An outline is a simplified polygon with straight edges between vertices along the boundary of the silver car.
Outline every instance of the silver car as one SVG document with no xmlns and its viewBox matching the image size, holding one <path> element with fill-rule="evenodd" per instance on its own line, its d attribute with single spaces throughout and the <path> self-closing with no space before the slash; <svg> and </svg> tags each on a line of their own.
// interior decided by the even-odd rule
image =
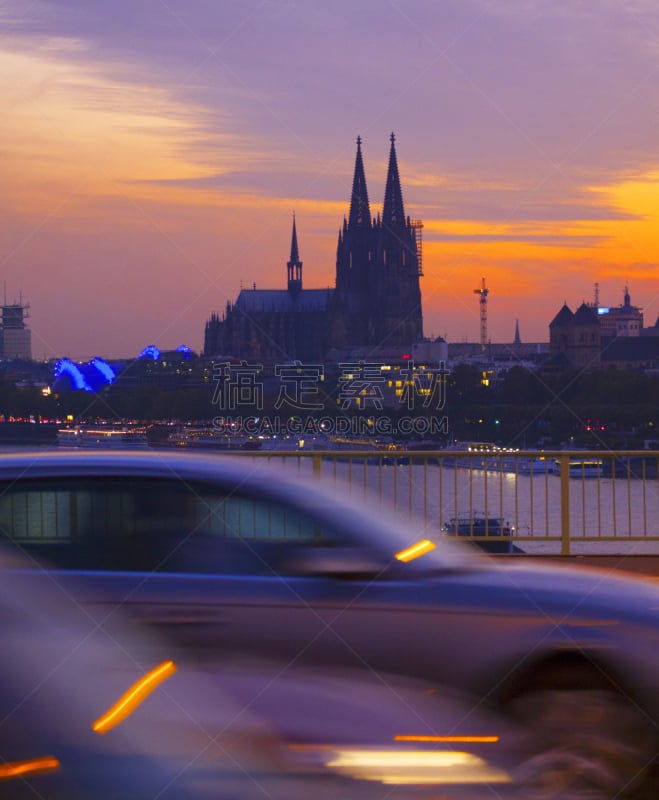
<svg viewBox="0 0 659 800">
<path fill-rule="evenodd" d="M 480 705 L 495 707 L 533 729 L 528 751 L 520 755 L 520 774 L 529 792 L 545 797 L 612 797 L 639 784 L 658 754 L 659 688 L 659 587 L 651 582 L 587 570 L 489 559 L 438 535 L 430 537 L 410 522 L 404 526 L 338 500 L 316 482 L 288 478 L 261 459 L 150 453 L 59 453 L 8 454 L 0 459 L 0 534 L 54 580 L 65 571 L 68 590 L 91 608 L 111 635 L 114 612 L 120 608 L 159 630 L 191 659 L 243 663 L 245 658 L 268 659 L 275 676 L 288 669 L 322 664 L 365 671 L 373 677 L 394 673 L 467 692 Z"/>
</svg>

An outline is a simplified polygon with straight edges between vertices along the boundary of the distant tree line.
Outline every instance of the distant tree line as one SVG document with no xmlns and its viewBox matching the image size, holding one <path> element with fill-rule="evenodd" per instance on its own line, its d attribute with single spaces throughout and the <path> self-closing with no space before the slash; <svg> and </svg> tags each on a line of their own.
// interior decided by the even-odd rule
<svg viewBox="0 0 659 800">
<path fill-rule="evenodd" d="M 491 440 L 519 447 L 539 445 L 554 446 L 573 443 L 591 448 L 642 447 L 645 440 L 659 437 L 659 376 L 611 368 L 587 372 L 538 373 L 516 366 L 504 373 L 499 380 L 485 387 L 483 374 L 478 368 L 459 364 L 452 372 L 447 389 L 447 412 L 455 436 L 464 439 Z"/>
<path fill-rule="evenodd" d="M 493 441 L 518 447 L 553 446 L 572 443 L 592 447 L 642 447 L 644 440 L 659 438 L 659 376 L 615 369 L 586 372 L 538 373 L 514 366 L 496 378 L 471 365 L 456 365 L 447 378 L 445 406 L 441 409 L 415 407 L 415 415 L 446 415 L 450 435 L 459 440 Z M 214 386 L 168 389 L 146 384 L 134 388 L 111 384 L 98 394 L 76 391 L 46 395 L 39 386 L 17 386 L 11 375 L 0 376 L 0 413 L 6 421 L 11 418 L 76 419 L 132 419 L 147 422 L 158 420 L 209 421 L 226 413 L 213 399 Z M 235 414 L 280 417 L 308 413 L 277 402 L 276 391 L 266 392 L 261 407 L 242 406 Z M 347 413 L 337 404 L 338 389 L 336 381 L 325 382 L 319 397 L 323 407 L 317 415 L 334 416 Z M 411 413 L 402 406 L 377 411 L 368 406 L 361 412 L 351 409 L 350 414 L 361 413 L 365 418 L 381 412 L 394 418 Z"/>
</svg>

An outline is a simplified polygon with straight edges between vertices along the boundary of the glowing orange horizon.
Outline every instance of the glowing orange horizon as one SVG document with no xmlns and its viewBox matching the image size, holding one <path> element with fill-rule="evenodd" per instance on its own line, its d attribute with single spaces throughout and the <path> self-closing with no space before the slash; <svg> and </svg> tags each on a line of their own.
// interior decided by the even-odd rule
<svg viewBox="0 0 659 800">
<path fill-rule="evenodd" d="M 33 53 L 14 43 L 0 49 L 0 70 L 20 77 L 20 92 L 10 79 L 0 87 L 0 101 L 5 109 L 0 143 L 5 159 L 0 209 L 5 220 L 5 277 L 44 308 L 57 292 L 62 266 L 70 260 L 70 241 L 53 243 L 45 234 L 94 240 L 92 269 L 111 276 L 117 262 L 112 245 L 124 243 L 130 279 L 137 282 L 144 262 L 157 261 L 161 284 L 175 286 L 187 261 L 199 267 L 209 298 L 206 316 L 235 297 L 240 285 L 277 288 L 285 285 L 286 248 L 273 252 L 273 233 L 284 243 L 290 233 L 284 217 L 296 209 L 306 288 L 333 286 L 337 235 L 349 203 L 349 177 L 343 200 L 314 198 L 314 180 L 309 179 L 308 194 L 292 198 L 286 181 L 269 193 L 241 182 L 243 172 L 259 172 L 277 182 L 284 170 L 272 166 L 271 140 L 265 134 L 238 134 L 236 124 L 206 136 L 208 110 L 184 101 L 172 91 L 132 78 L 107 77 L 91 55 L 85 60 L 85 41 L 54 38 Z M 424 221 L 424 274 L 422 286 L 426 334 L 478 340 L 478 309 L 472 293 L 482 274 L 490 286 L 489 317 L 493 341 L 512 341 L 511 315 L 521 316 L 522 340 L 548 341 L 548 324 L 565 299 L 573 307 L 592 296 L 593 283 L 609 281 L 617 293 L 602 295 L 603 305 L 619 305 L 624 284 L 629 282 L 634 302 L 646 310 L 646 325 L 655 321 L 659 297 L 656 280 L 659 251 L 659 176 L 653 164 L 638 170 L 633 180 L 620 173 L 603 186 L 573 185 L 569 189 L 591 213 L 588 219 L 523 219 L 524 207 L 510 210 L 515 219 L 469 218 L 445 219 L 445 205 L 458 189 L 464 201 L 484 190 L 491 194 L 518 189 L 517 175 L 498 179 L 468 172 L 445 173 L 435 164 L 421 164 L 410 146 L 402 155 L 403 185 L 427 197 L 427 203 L 408 204 L 408 213 Z M 160 301 L 166 331 L 180 308 L 180 291 L 169 288 Z M 75 305 L 90 308 L 96 299 L 83 284 L 75 286 Z M 124 287 L 120 278 L 114 291 L 121 297 L 141 295 L 134 285 Z M 99 331 L 110 327 L 115 312 L 107 311 L 107 318 L 95 317 Z M 33 315 L 32 329 L 48 343 L 56 336 L 38 331 L 38 314 Z M 330 174 L 333 161 L 319 167 L 319 174 Z M 83 246 L 78 266 L 90 261 Z M 277 153 L 292 164 L 299 155 Z M 197 340 L 201 340 L 204 319 L 199 318 Z M 531 303 L 535 308 L 527 320 L 522 317 Z M 551 201 L 560 215 L 561 198 Z M 373 161 L 368 173 L 377 176 Z"/>
</svg>

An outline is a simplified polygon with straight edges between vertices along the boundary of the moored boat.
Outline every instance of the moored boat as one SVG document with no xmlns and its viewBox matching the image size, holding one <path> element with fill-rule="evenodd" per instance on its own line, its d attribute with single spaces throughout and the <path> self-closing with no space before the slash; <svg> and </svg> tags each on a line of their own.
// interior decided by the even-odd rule
<svg viewBox="0 0 659 800">
<path fill-rule="evenodd" d="M 476 513 L 471 516 L 452 518 L 444 524 L 442 530 L 450 535 L 467 536 L 485 536 L 508 537 L 514 533 L 514 526 L 511 525 L 501 517 L 490 517 Z"/>
<path fill-rule="evenodd" d="M 494 472 L 503 472 L 523 475 L 538 474 L 553 474 L 555 467 L 554 462 L 548 459 L 539 450 L 538 455 L 529 455 L 527 450 L 522 454 L 518 448 L 504 447 L 489 442 L 466 442 L 452 445 L 439 452 L 442 466 Z"/>
<path fill-rule="evenodd" d="M 495 553 L 508 553 L 521 552 L 519 548 L 514 546 L 512 540 L 515 531 L 515 527 L 501 517 L 489 516 L 483 514 L 475 513 L 470 516 L 452 518 L 443 525 L 442 532 L 450 536 L 456 536 L 470 540 L 486 552 Z"/>
<path fill-rule="evenodd" d="M 146 432 L 141 428 L 119 427 L 96 427 L 74 426 L 69 428 L 65 428 L 58 430 L 56 438 L 57 444 L 64 447 L 110 449 L 121 449 L 144 448 L 149 447 Z"/>
<path fill-rule="evenodd" d="M 598 478 L 603 476 L 604 470 L 604 463 L 602 459 L 592 458 L 570 458 L 568 466 L 568 477 L 575 478 L 581 479 L 586 478 Z M 560 474 L 560 465 L 557 461 L 556 468 L 556 472 Z"/>
<path fill-rule="evenodd" d="M 170 434 L 167 439 L 167 446 L 175 448 L 189 448 L 209 450 L 231 450 L 260 449 L 262 441 L 257 438 L 239 433 L 228 432 L 210 427 L 183 426 L 183 428 Z"/>
</svg>

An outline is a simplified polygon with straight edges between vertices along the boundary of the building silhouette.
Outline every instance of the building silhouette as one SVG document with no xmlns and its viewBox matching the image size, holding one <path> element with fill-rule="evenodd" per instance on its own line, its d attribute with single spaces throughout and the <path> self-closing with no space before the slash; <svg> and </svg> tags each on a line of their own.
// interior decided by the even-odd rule
<svg viewBox="0 0 659 800">
<path fill-rule="evenodd" d="M 600 366 L 601 344 L 601 334 L 598 316 L 595 308 L 583 302 L 576 312 L 572 312 L 566 302 L 549 324 L 550 338 L 550 357 L 558 364 L 583 369 L 594 368 Z"/>
<path fill-rule="evenodd" d="M 550 323 L 550 366 L 561 368 L 595 369 L 600 367 L 643 368 L 654 367 L 659 361 L 659 327 L 644 328 L 642 308 L 632 305 L 628 287 L 624 286 L 624 303 L 616 307 L 600 306 L 597 294 L 595 304 L 584 303 L 573 313 L 566 302 Z"/>
<path fill-rule="evenodd" d="M 293 222 L 290 259 L 287 263 L 287 288 L 281 289 L 242 289 L 234 304 L 227 303 L 223 319 L 214 313 L 205 326 L 204 354 L 208 356 L 229 355 L 242 358 L 271 361 L 282 360 L 312 361 L 322 357 L 329 347 L 328 328 L 328 312 L 332 289 L 303 289 L 302 264 L 300 257 L 295 218 Z"/>
<path fill-rule="evenodd" d="M 637 337 L 642 335 L 644 324 L 642 309 L 632 305 L 628 286 L 624 287 L 624 303 L 617 307 L 606 307 L 598 306 L 597 310 L 602 337 Z"/>
<path fill-rule="evenodd" d="M 26 320 L 29 316 L 29 306 L 22 302 L 9 304 L 6 303 L 0 307 L 0 350 L 1 358 L 6 360 L 19 359 L 28 360 L 32 359 L 31 346 L 31 330 L 27 327 Z"/>
<path fill-rule="evenodd" d="M 394 138 L 392 133 L 382 216 L 372 219 L 360 140 L 358 136 L 350 209 L 338 236 L 335 288 L 309 289 L 303 287 L 303 263 L 300 259 L 296 223 L 293 219 L 290 259 L 287 263 L 287 286 L 280 289 L 242 289 L 234 303 L 228 302 L 222 316 L 215 312 L 205 324 L 204 352 L 206 356 L 228 355 L 239 358 L 278 361 L 315 361 L 323 359 L 331 352 L 367 347 L 375 355 L 378 349 L 409 348 L 423 336 L 420 282 L 421 268 L 421 223 L 405 216 Z"/>
</svg>

